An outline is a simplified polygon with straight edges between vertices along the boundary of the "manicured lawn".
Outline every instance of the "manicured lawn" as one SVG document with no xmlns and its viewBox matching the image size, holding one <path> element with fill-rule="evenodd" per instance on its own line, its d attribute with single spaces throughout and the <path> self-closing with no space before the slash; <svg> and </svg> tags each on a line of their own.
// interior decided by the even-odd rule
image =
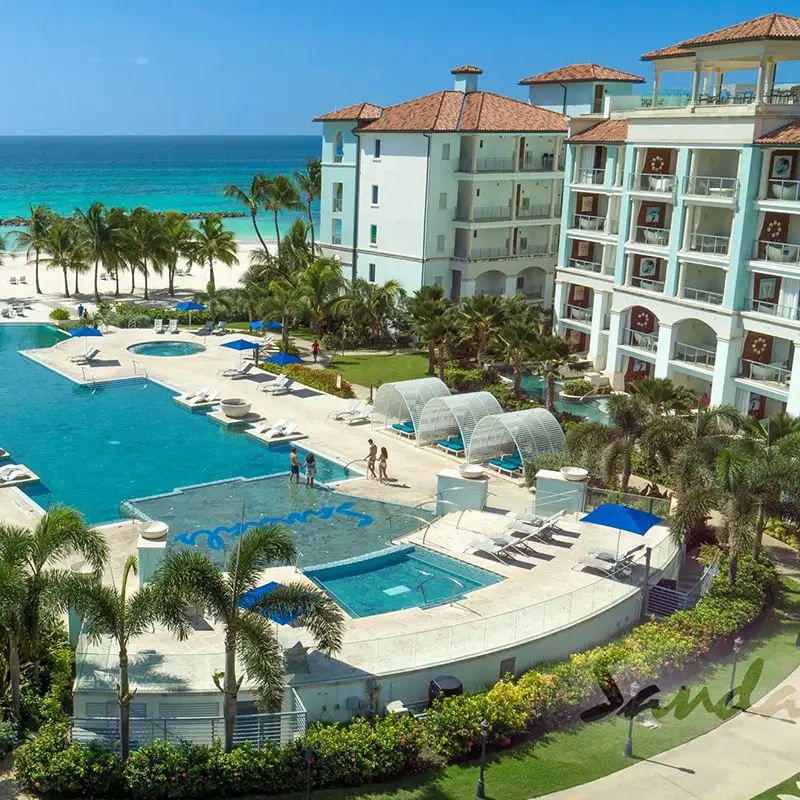
<svg viewBox="0 0 800 800">
<path fill-rule="evenodd" d="M 315 337 L 314 333 L 310 329 L 299 327 L 290 329 L 290 337 L 304 339 L 312 342 Z M 246 322 L 230 322 L 227 326 L 228 329 L 248 332 L 250 323 Z M 277 339 L 280 335 L 280 331 L 273 331 L 271 332 Z"/>
<path fill-rule="evenodd" d="M 329 368 L 332 372 L 341 372 L 346 380 L 363 386 L 426 377 L 428 361 L 426 356 L 418 354 L 394 354 L 392 355 L 333 356 Z"/>
<path fill-rule="evenodd" d="M 622 754 L 627 731 L 627 719 L 611 716 L 599 722 L 575 726 L 488 758 L 486 772 L 486 796 L 495 800 L 520 800 L 561 790 L 605 776 L 632 764 Z M 649 729 L 638 723 L 634 729 L 634 755 L 640 758 L 650 758 L 708 732 L 740 711 L 725 709 L 724 700 L 731 676 L 731 660 L 725 659 L 706 669 L 688 684 L 688 690 L 661 684 L 661 711 L 644 711 L 640 719 L 655 718 L 658 727 Z M 737 670 L 737 705 L 747 707 L 761 698 L 800 665 L 800 650 L 795 645 L 798 623 L 782 618 L 781 611 L 800 612 L 800 584 L 786 579 L 786 591 L 777 608 L 766 615 L 754 631 L 748 632 Z M 479 766 L 473 762 L 466 765 L 453 766 L 436 773 L 378 786 L 337 790 L 319 790 L 319 795 L 332 800 L 355 798 L 370 800 L 460 800 L 474 796 Z M 761 797 L 775 797 L 769 793 Z"/>
<path fill-rule="evenodd" d="M 792 777 L 781 783 L 774 786 L 765 792 L 756 796 L 751 800 L 777 800 L 780 795 L 784 795 L 800 797 L 800 772 Z"/>
</svg>

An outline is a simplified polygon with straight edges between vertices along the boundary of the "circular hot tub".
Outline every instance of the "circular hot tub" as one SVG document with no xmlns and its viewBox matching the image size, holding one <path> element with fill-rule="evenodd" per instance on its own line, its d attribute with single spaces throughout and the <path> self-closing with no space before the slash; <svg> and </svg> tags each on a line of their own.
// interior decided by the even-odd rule
<svg viewBox="0 0 800 800">
<path fill-rule="evenodd" d="M 203 345 L 191 342 L 177 341 L 151 341 L 137 344 L 127 347 L 128 351 L 141 356 L 164 357 L 174 357 L 194 355 L 204 351 L 206 349 Z"/>
</svg>

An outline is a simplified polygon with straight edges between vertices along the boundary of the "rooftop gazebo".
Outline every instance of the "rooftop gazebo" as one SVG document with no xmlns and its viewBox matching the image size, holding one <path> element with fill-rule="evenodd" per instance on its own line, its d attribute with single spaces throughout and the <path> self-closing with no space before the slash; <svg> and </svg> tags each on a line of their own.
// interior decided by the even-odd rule
<svg viewBox="0 0 800 800">
<path fill-rule="evenodd" d="M 408 431 L 412 436 L 418 427 L 420 415 L 426 403 L 431 399 L 450 395 L 450 390 L 443 381 L 435 377 L 428 377 L 404 381 L 385 383 L 379 387 L 373 403 L 372 428 L 387 428 L 394 422 L 401 423 L 410 420 Z"/>
<path fill-rule="evenodd" d="M 489 392 L 480 391 L 434 398 L 428 401 L 423 408 L 416 431 L 416 441 L 418 446 L 435 443 L 455 436 L 459 437 L 462 451 L 468 450 L 474 430 L 479 421 L 487 416 L 502 413 L 502 408 L 496 397 Z"/>
</svg>

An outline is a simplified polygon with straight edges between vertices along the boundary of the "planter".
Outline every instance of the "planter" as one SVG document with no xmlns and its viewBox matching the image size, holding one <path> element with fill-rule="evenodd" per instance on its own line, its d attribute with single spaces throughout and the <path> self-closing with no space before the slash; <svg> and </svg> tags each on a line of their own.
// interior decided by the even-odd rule
<svg viewBox="0 0 800 800">
<path fill-rule="evenodd" d="M 571 482 L 581 482 L 586 480 L 588 476 L 588 470 L 578 467 L 561 467 L 560 472 L 565 479 Z"/>
<path fill-rule="evenodd" d="M 481 465 L 473 464 L 465 464 L 459 467 L 459 471 L 462 477 L 470 479 L 474 479 L 482 477 L 484 474 L 484 469 Z"/>
<path fill-rule="evenodd" d="M 560 390 L 559 397 L 564 401 L 574 403 L 586 403 L 591 401 L 591 399 L 596 398 L 598 394 L 590 392 L 585 395 L 570 395 Z"/>
<path fill-rule="evenodd" d="M 780 262 L 789 261 L 791 258 L 792 250 L 784 245 L 779 243 L 775 244 L 767 244 L 765 249 L 766 251 L 766 260 Z"/>
<path fill-rule="evenodd" d="M 228 398 L 221 401 L 219 407 L 223 414 L 229 418 L 238 419 L 246 417 L 250 413 L 251 407 L 251 402 L 241 398 Z"/>
<path fill-rule="evenodd" d="M 771 190 L 774 197 L 780 200 L 794 201 L 798 199 L 798 190 L 800 187 L 800 182 L 784 182 L 782 183 L 775 183 L 771 184 Z"/>
<path fill-rule="evenodd" d="M 145 539 L 155 541 L 164 539 L 169 531 L 168 525 L 163 522 L 155 521 L 141 524 L 139 530 L 140 536 Z"/>
<path fill-rule="evenodd" d="M 591 217 L 583 216 L 578 217 L 579 228 L 585 230 L 597 230 L 599 226 L 599 219 Z"/>
</svg>

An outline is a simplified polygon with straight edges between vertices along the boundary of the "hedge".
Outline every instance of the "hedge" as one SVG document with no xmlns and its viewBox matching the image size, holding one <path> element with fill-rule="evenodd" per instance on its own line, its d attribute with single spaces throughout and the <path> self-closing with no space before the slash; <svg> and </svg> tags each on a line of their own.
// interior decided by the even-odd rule
<svg viewBox="0 0 800 800">
<path fill-rule="evenodd" d="M 288 365 L 280 368 L 284 374 L 309 387 L 343 398 L 354 398 L 355 394 L 351 384 L 342 377 L 341 388 L 337 388 L 337 376 L 331 373 L 299 365 Z M 268 364 L 264 368 L 274 372 L 275 367 Z"/>
<path fill-rule="evenodd" d="M 163 798 L 224 798 L 259 792 L 281 793 L 301 788 L 305 779 L 304 745 L 311 745 L 316 757 L 311 770 L 315 787 L 348 786 L 391 779 L 424 769 L 432 757 L 455 761 L 478 754 L 481 719 L 489 720 L 488 743 L 493 748 L 509 747 L 517 740 L 572 722 L 589 709 L 634 680 L 648 681 L 684 670 L 753 621 L 772 603 L 779 578 L 764 555 L 757 561 L 746 555 L 740 558 L 736 586 L 729 586 L 724 561 L 706 596 L 692 609 L 643 624 L 608 644 L 498 682 L 488 691 L 437 700 L 422 723 L 412 717 L 358 718 L 348 724 L 312 725 L 304 740 L 290 745 L 241 746 L 226 755 L 219 745 L 170 744 L 159 741 L 135 751 L 124 765 L 115 752 L 97 745 L 69 744 L 64 723 L 49 723 L 15 750 L 16 777 L 23 788 L 46 797 L 113 796 L 122 800 L 159 800 Z"/>
</svg>

